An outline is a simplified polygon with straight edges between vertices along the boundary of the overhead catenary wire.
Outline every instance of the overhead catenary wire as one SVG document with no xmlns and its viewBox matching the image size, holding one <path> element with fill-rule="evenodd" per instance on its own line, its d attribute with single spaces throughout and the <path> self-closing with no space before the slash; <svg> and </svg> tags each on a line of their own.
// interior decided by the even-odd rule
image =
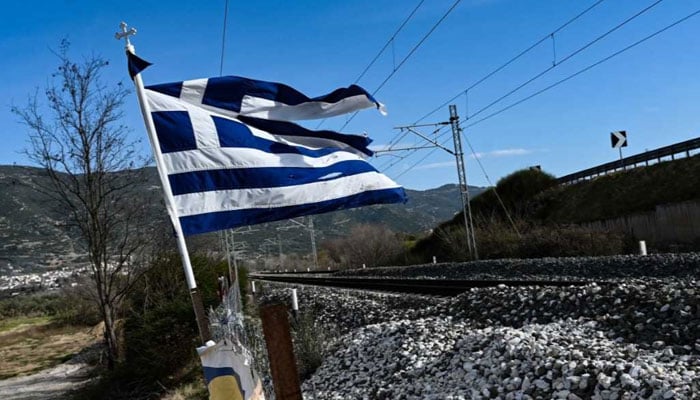
<svg viewBox="0 0 700 400">
<path fill-rule="evenodd" d="M 546 92 L 616 57 L 649 40 L 674 27 L 700 14 L 700 8 L 694 12 L 679 19 L 617 51 L 583 68 L 578 71 L 543 88 L 519 100 L 476 121 L 469 123 L 469 120 L 465 119 L 462 122 L 466 123 L 465 129 L 474 126 L 498 115 L 510 109 Z M 411 166 L 400 173 L 395 179 L 403 175 L 415 167 L 420 163 L 416 163 Z M 446 140 L 441 143 L 445 144 L 449 141 Z M 426 157 L 419 160 L 422 162 Z"/>
<path fill-rule="evenodd" d="M 220 60 L 219 75 L 222 76 L 223 74 L 223 69 L 225 50 L 225 44 L 227 25 L 227 21 L 229 1 L 227 0 L 225 2 L 224 16 L 222 36 L 222 40 Z"/>
<path fill-rule="evenodd" d="M 599 0 L 573 17 L 557 28 L 532 44 L 528 47 L 520 52 L 498 67 L 485 75 L 475 82 L 431 111 L 420 118 L 414 123 L 419 123 L 435 113 L 449 104 L 466 92 L 475 88 L 531 51 L 557 33 L 558 33 L 577 20 L 592 10 L 606 0 Z"/>
<path fill-rule="evenodd" d="M 534 49 L 542 43 L 551 38 L 558 33 L 605 1 L 606 0 L 599 0 L 594 3 L 568 20 L 558 27 L 533 43 L 528 47 L 512 57 L 507 61 L 488 73 L 466 88 L 414 122 L 415 125 L 429 117 L 455 100 L 464 93 L 466 101 L 468 101 L 468 92 L 481 84 L 519 59 Z M 388 150 L 393 148 L 400 140 L 397 133 L 389 142 Z M 403 157 L 404 159 L 412 154 L 405 154 Z M 394 163 L 387 168 L 390 168 L 398 163 Z"/>
<path fill-rule="evenodd" d="M 463 136 L 468 145 L 471 151 L 473 157 L 476 161 L 485 177 L 489 186 L 491 186 L 494 193 L 501 207 L 504 211 L 512 227 L 520 239 L 522 236 L 510 213 L 498 192 L 496 185 L 493 184 L 488 175 L 480 160 L 480 158 L 475 151 L 471 143 L 466 135 Z"/>
<path fill-rule="evenodd" d="M 392 45 L 397 36 L 402 30 L 405 26 L 412 18 L 419 8 L 421 7 L 425 0 L 421 0 L 411 12 L 387 41 L 386 43 L 375 56 L 360 74 L 355 80 L 354 83 L 357 84 L 374 64 L 388 47 Z"/>
<path fill-rule="evenodd" d="M 413 46 L 409 52 L 389 74 L 376 89 L 371 93 L 374 97 L 395 74 L 418 49 L 431 35 L 437 28 L 457 6 L 462 0 L 456 0 L 452 5 L 442 16 L 421 39 L 417 44 Z M 339 130 L 342 131 L 354 118 L 359 113 L 355 111 Z"/>
<path fill-rule="evenodd" d="M 408 149 L 406 154 L 397 157 L 397 159 L 392 160 L 392 161 L 381 166 L 378 168 L 383 172 L 385 172 L 406 158 L 418 151 L 420 149 Z M 433 133 L 435 142 L 449 132 L 445 132 L 439 133 L 448 126 L 445 125 L 440 127 L 435 131 Z M 388 147 L 387 151 L 394 151 L 394 149 Z M 433 153 L 435 149 L 430 151 L 427 155 L 429 155 Z M 402 175 L 400 175 L 394 178 L 396 179 Z M 444 141 L 441 145 L 445 145 Z M 425 158 L 421 159 L 424 160 Z M 405 132 L 408 133 L 408 131 Z"/>
<path fill-rule="evenodd" d="M 534 81 L 575 56 L 579 54 L 589 47 L 603 39 L 620 28 L 648 11 L 664 0 L 656 0 L 656 1 L 615 26 L 577 49 L 558 62 L 554 64 L 498 98 L 468 117 L 470 119 L 480 114 L 504 99 L 513 94 Z M 556 33 L 596 6 L 601 3 L 599 1 L 582 12 L 554 31 Z M 468 90 L 472 89 L 479 83 L 486 79 L 482 79 L 455 96 L 448 101 L 451 101 L 464 94 L 468 93 Z M 417 121 L 418 122 L 440 109 L 438 108 L 429 113 L 425 116 Z M 511 60 L 514 60 L 529 50 L 527 49 Z M 551 34 L 541 39 L 538 44 L 550 37 Z M 384 170 L 385 171 L 398 163 L 394 163 Z M 418 164 L 413 164 L 409 169 L 414 168 Z M 404 159 L 412 154 L 404 154 Z M 475 125 L 471 124 L 465 126 L 465 128 Z M 409 170 L 406 170 L 400 174 L 402 175 Z M 444 107 L 445 102 L 441 107 Z"/>
<path fill-rule="evenodd" d="M 655 2 L 644 8 L 609 30 L 595 38 L 552 65 L 496 99 L 472 114 L 470 118 L 472 118 L 480 114 L 531 83 L 564 63 L 582 52 L 627 24 L 650 10 L 662 2 L 664 0 L 656 0 Z"/>
<path fill-rule="evenodd" d="M 678 25 L 695 16 L 700 14 L 700 9 L 678 20 L 651 34 L 646 36 L 631 44 L 591 64 L 586 67 L 535 92 L 509 105 L 465 126 L 466 127 L 471 127 L 483 122 L 504 112 L 549 90 L 578 76 L 590 70 L 603 63 L 608 61 L 629 50 Z"/>
<path fill-rule="evenodd" d="M 394 42 L 396 38 L 406 25 L 412 18 L 425 1 L 426 0 L 420 0 L 418 4 L 414 7 L 410 14 L 406 17 L 400 25 L 374 57 L 363 70 L 355 80 L 354 84 L 358 83 L 375 63 L 384 52 L 391 44 L 393 53 L 394 49 Z M 316 127 L 316 129 L 319 129 L 327 119 L 322 119 Z"/>
</svg>

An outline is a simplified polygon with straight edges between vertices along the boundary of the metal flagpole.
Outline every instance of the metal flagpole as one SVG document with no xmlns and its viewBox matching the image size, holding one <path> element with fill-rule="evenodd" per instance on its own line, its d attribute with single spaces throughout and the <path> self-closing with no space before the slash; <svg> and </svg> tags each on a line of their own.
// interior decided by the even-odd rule
<svg viewBox="0 0 700 400">
<path fill-rule="evenodd" d="M 144 93 L 144 87 L 140 72 L 133 77 L 137 96 L 144 121 L 164 193 L 166 207 L 172 223 L 178 247 L 182 260 L 183 267 L 193 306 L 201 339 L 203 343 L 211 339 L 208 322 L 204 310 L 201 295 L 198 291 L 185 240 L 177 213 L 168 178 L 163 167 L 164 163 L 163 157 L 159 150 L 159 144 L 149 106 L 146 101 Z M 115 35 L 118 40 L 126 39 L 126 51 L 135 54 L 135 48 L 130 42 L 129 37 L 136 34 L 136 28 L 127 29 L 127 23 L 122 22 L 120 26 L 121 31 Z"/>
</svg>

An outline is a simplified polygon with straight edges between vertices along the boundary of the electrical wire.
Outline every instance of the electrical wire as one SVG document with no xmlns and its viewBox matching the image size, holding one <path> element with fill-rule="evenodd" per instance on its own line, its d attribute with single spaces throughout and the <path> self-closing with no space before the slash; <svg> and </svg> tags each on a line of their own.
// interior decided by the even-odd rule
<svg viewBox="0 0 700 400">
<path fill-rule="evenodd" d="M 412 18 L 419 8 L 421 7 L 425 0 L 421 0 L 411 12 L 404 20 L 398 28 L 374 57 L 355 80 L 354 83 L 357 84 L 374 64 L 389 46 L 392 45 L 393 50 L 393 44 L 395 39 L 405 26 Z M 316 127 L 317 130 L 322 126 L 326 119 L 322 119 Z"/>
<path fill-rule="evenodd" d="M 571 18 L 564 23 L 511 58 L 507 61 L 478 80 L 460 92 L 414 122 L 416 125 L 443 108 L 463 94 L 467 95 L 469 91 L 475 88 L 531 51 L 545 41 L 549 39 L 592 10 L 606 0 L 598 0 L 587 8 Z M 391 150 L 392 147 L 397 144 L 400 139 L 397 140 L 398 134 L 390 140 L 388 149 Z M 404 157 L 411 155 L 407 154 Z"/>
<path fill-rule="evenodd" d="M 425 156 L 420 159 L 409 167 L 396 176 L 395 175 L 394 179 L 398 179 L 406 173 L 414 168 L 421 163 L 436 151 L 439 148 L 437 147 L 428 152 Z M 397 160 L 382 171 L 384 172 L 391 168 L 407 157 L 415 153 L 418 150 L 414 150 L 409 154 L 403 156 L 398 160 Z M 437 136 L 435 139 L 436 141 L 450 131 L 448 131 Z M 439 144 L 442 146 L 446 145 L 449 141 L 449 138 Z"/>
<path fill-rule="evenodd" d="M 472 145 L 466 135 L 463 136 L 468 145 L 472 153 L 472 157 L 475 159 L 486 179 L 488 184 L 492 189 L 498 201 L 505 213 L 512 227 L 520 239 L 522 237 L 521 232 L 520 232 L 511 215 L 504 203 L 497 190 L 496 185 L 493 184 L 488 175 Z"/>
<path fill-rule="evenodd" d="M 578 76 L 603 63 L 608 61 L 621 54 L 684 22 L 700 13 L 700 9 L 692 13 L 639 40 L 627 46 L 572 74 L 524 98 L 478 120 L 470 123 L 465 127 L 472 127 L 506 111 L 547 91 Z"/>
<path fill-rule="evenodd" d="M 382 48 L 375 56 L 372 60 L 357 78 L 354 82 L 356 85 L 374 64 L 383 53 L 394 41 L 396 37 L 401 31 L 404 27 L 412 18 L 419 8 L 421 7 L 425 0 L 421 0 L 399 27 L 390 38 Z"/>
<path fill-rule="evenodd" d="M 224 20 L 223 23 L 222 42 L 220 62 L 219 75 L 222 76 L 223 74 L 224 55 L 225 51 L 225 42 L 227 25 L 227 21 L 229 1 L 227 0 L 225 2 Z"/>
<path fill-rule="evenodd" d="M 413 124 L 417 124 L 435 113 L 456 99 L 464 93 L 475 88 L 523 56 L 528 53 L 555 34 L 561 31 L 600 4 L 605 0 L 599 0 L 563 24 L 537 41 L 501 65 L 472 84 L 419 119 Z"/>
<path fill-rule="evenodd" d="M 631 16 L 611 29 L 571 53 L 560 61 L 547 68 L 539 73 L 498 98 L 471 115 L 470 119 L 480 114 L 539 78 L 572 58 L 619 29 L 628 23 L 642 15 L 663 1 L 664 0 L 656 0 L 655 2 Z"/>
<path fill-rule="evenodd" d="M 502 113 L 566 82 L 616 57 L 649 40 L 674 27 L 700 14 L 700 8 L 694 12 L 648 35 L 617 51 L 558 81 L 497 111 L 471 123 L 467 124 L 464 128 L 472 127 Z M 400 173 L 395 179 L 397 179 L 414 168 L 427 157 L 423 157 L 419 162 L 414 164 L 410 167 Z M 470 122 L 467 120 L 461 120 L 465 123 Z M 447 143 L 447 140 L 442 142 L 443 145 Z M 431 154 L 435 151 L 433 150 L 427 154 Z"/>
<path fill-rule="evenodd" d="M 422 38 L 399 63 L 378 87 L 372 92 L 372 96 L 376 95 L 383 87 L 405 63 L 426 40 L 456 7 L 462 0 L 456 0 L 448 10 L 443 15 Z M 355 111 L 339 130 L 342 131 L 354 118 L 359 113 Z"/>
</svg>

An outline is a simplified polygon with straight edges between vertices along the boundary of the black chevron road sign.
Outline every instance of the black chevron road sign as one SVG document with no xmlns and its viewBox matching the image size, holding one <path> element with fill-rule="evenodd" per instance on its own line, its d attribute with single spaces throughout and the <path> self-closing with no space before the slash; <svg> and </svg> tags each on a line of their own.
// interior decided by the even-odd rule
<svg viewBox="0 0 700 400">
<path fill-rule="evenodd" d="M 617 148 L 626 147 L 628 146 L 627 135 L 626 131 L 617 131 L 615 132 L 611 132 L 611 144 L 613 148 Z"/>
</svg>

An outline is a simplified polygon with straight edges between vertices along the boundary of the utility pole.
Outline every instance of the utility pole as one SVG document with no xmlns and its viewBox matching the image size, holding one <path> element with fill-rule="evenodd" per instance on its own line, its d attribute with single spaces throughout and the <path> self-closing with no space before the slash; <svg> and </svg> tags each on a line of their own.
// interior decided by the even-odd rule
<svg viewBox="0 0 700 400">
<path fill-rule="evenodd" d="M 455 105 L 449 105 L 450 120 L 446 122 L 396 127 L 395 129 L 406 130 L 418 136 L 428 142 L 430 145 L 382 150 L 376 150 L 374 154 L 389 152 L 413 150 L 428 148 L 439 148 L 455 157 L 459 182 L 460 197 L 462 202 L 467 244 L 470 258 L 477 260 L 479 259 L 472 217 L 466 171 L 461 140 L 461 129 L 459 125 L 459 119 Z M 424 127 L 441 127 L 439 126 L 451 125 L 453 135 L 454 149 L 450 149 L 444 146 L 435 139 L 421 133 L 415 128 Z M 442 128 L 437 128 L 435 132 L 437 132 Z"/>
<path fill-rule="evenodd" d="M 277 236 L 279 248 L 279 259 L 280 267 L 282 270 L 283 266 L 283 258 L 282 241 L 280 232 L 278 230 Z"/>
<path fill-rule="evenodd" d="M 308 216 L 308 227 L 310 234 L 311 244 L 314 263 L 314 269 L 318 270 L 318 257 L 315 236 L 315 232 L 313 218 L 312 216 Z"/>
<path fill-rule="evenodd" d="M 453 134 L 454 150 L 459 181 L 460 196 L 462 202 L 467 241 L 469 252 L 471 256 L 474 260 L 479 260 L 478 253 L 475 237 L 470 202 L 469 192 L 467 182 L 466 169 L 463 156 L 463 150 L 461 140 L 461 130 L 459 124 L 459 119 L 455 105 L 449 105 L 450 117 L 450 122 Z"/>
<path fill-rule="evenodd" d="M 308 222 L 305 224 L 294 219 L 290 219 L 287 221 L 291 224 L 289 225 L 277 228 L 277 230 L 287 230 L 295 228 L 304 228 L 308 230 L 310 235 L 311 247 L 312 255 L 313 257 L 314 269 L 318 269 L 318 259 L 314 224 L 312 216 L 308 216 L 307 219 Z"/>
</svg>

